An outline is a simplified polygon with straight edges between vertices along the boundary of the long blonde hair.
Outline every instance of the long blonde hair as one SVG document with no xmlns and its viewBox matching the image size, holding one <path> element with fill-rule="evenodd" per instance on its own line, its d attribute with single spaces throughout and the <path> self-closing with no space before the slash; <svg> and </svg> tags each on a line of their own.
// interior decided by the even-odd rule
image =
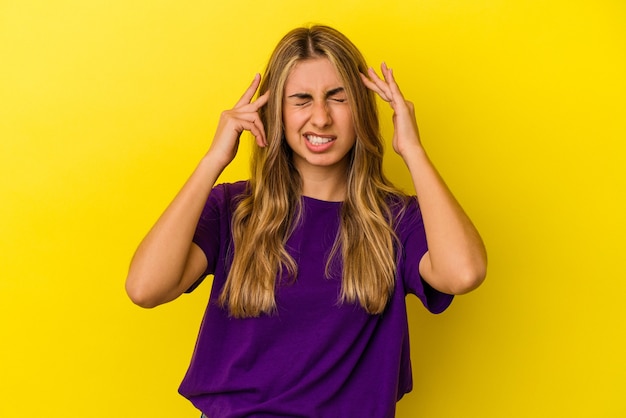
<svg viewBox="0 0 626 418">
<path fill-rule="evenodd" d="M 343 263 L 340 303 L 359 303 L 368 313 L 378 314 L 383 311 L 395 285 L 395 239 L 390 203 L 402 204 L 404 197 L 385 177 L 382 170 L 383 142 L 380 134 L 375 95 L 362 84 L 359 74 L 367 71 L 365 60 L 356 47 L 343 34 L 332 28 L 320 25 L 292 30 L 279 42 L 270 59 L 259 90 L 261 94 L 269 90 L 271 94 L 268 102 L 260 111 L 260 116 L 265 127 L 268 144 L 265 148 L 255 147 L 251 163 L 251 176 L 248 186 L 233 215 L 232 225 L 234 249 L 232 266 L 219 299 L 220 304 L 227 307 L 233 317 L 256 317 L 263 313 L 270 313 L 276 309 L 274 294 L 277 278 L 286 273 L 288 277 L 297 278 L 297 265 L 285 248 L 285 244 L 300 215 L 301 178 L 292 161 L 292 152 L 283 136 L 282 108 L 285 84 L 291 70 L 298 61 L 317 58 L 327 58 L 336 68 L 342 81 L 352 110 L 357 139 L 349 157 L 346 198 L 342 206 L 340 230 L 326 265 L 326 272 L 328 277 L 330 261 L 340 253 Z"/>
</svg>

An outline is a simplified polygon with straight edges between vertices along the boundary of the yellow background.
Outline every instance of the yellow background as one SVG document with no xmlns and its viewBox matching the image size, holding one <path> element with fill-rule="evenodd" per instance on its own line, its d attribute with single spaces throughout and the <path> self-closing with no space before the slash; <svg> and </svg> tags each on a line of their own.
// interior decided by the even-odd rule
<svg viewBox="0 0 626 418">
<path fill-rule="evenodd" d="M 256 72 L 261 72 L 275 43 L 290 29 L 313 21 L 337 26 L 360 47 L 372 66 L 384 60 L 393 68 L 405 95 L 414 101 L 423 140 L 438 168 L 483 234 L 490 256 L 488 280 L 477 292 L 458 298 L 446 314 L 431 316 L 410 297 L 415 389 L 398 404 L 398 417 L 626 417 L 625 213 L 626 71 L 626 3 L 621 0 L 471 0 L 263 2 L 254 1 L 78 0 L 0 0 L 0 417 L 197 417 L 195 409 L 176 392 L 189 360 L 209 289 L 207 283 L 193 294 L 151 311 L 133 306 L 123 291 L 124 276 L 134 248 L 208 148 L 220 111 L 233 105 Z M 410 180 L 398 157 L 388 154 L 386 166 L 391 179 L 410 190 Z M 247 177 L 248 145 L 221 179 L 234 180 Z M 390 113 L 383 109 L 385 133 L 390 137 Z"/>
</svg>

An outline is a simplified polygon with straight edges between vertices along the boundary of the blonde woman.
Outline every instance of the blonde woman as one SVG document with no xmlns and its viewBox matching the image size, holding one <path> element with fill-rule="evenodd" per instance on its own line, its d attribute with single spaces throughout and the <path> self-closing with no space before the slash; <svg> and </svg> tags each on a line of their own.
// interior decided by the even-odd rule
<svg viewBox="0 0 626 418">
<path fill-rule="evenodd" d="M 153 307 L 172 300 L 196 287 L 206 275 L 214 275 L 212 290 L 191 363 L 179 391 L 208 417 L 394 417 L 396 402 L 412 388 L 405 295 L 414 293 L 433 314 L 444 311 L 455 296 L 478 287 L 486 275 L 486 252 L 480 236 L 431 163 L 421 143 L 412 104 L 404 98 L 389 67 L 381 65 L 382 77 L 366 65 L 359 51 L 342 33 L 323 25 L 292 30 L 277 44 L 262 79 L 258 74 L 234 107 L 222 113 L 212 144 L 185 185 L 140 244 L 130 266 L 126 287 L 131 300 L 142 307 Z M 405 196 L 386 179 L 382 170 L 383 147 L 376 108 L 376 95 L 393 108 L 393 148 L 403 159 L 415 185 L 416 197 Z M 214 185 L 221 172 L 234 159 L 242 132 L 249 131 L 256 141 L 250 179 L 239 183 Z"/>
</svg>

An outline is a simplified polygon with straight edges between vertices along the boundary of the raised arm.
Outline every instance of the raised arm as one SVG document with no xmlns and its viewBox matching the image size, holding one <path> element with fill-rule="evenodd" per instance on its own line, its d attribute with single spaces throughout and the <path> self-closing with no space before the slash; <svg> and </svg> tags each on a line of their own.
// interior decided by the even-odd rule
<svg viewBox="0 0 626 418">
<path fill-rule="evenodd" d="M 215 136 L 209 149 L 185 184 L 139 245 L 132 259 L 126 281 L 126 291 L 133 302 L 143 307 L 150 308 L 173 300 L 190 288 L 206 269 L 207 261 L 201 249 L 192 242 L 195 229 L 209 194 L 222 171 L 235 157 L 242 131 L 249 130 L 254 136 L 258 146 L 266 146 L 265 132 L 257 111 L 267 102 L 269 92 L 252 101 L 260 83 L 260 75 L 257 74 L 249 87 L 233 109 L 222 112 Z"/>
<path fill-rule="evenodd" d="M 455 294 L 467 293 L 480 285 L 485 278 L 487 261 L 486 251 L 480 235 L 429 159 L 421 143 L 412 103 L 405 100 L 394 78 L 392 70 L 383 63 L 381 66 L 382 80 L 371 67 L 366 75 L 362 75 L 363 83 L 392 106 L 394 127 L 393 148 L 403 159 L 409 170 L 416 192 L 423 218 L 429 250 L 420 261 L 420 272 L 423 278 L 436 289 L 446 293 Z"/>
</svg>

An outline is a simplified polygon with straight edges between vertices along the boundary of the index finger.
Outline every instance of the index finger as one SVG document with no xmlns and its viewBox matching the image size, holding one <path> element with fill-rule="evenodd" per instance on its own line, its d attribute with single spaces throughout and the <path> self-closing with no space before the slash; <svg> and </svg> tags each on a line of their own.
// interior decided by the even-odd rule
<svg viewBox="0 0 626 418">
<path fill-rule="evenodd" d="M 255 101 L 251 103 L 253 106 L 255 111 L 259 109 L 265 105 L 268 102 L 270 94 L 269 90 L 262 95 L 258 97 Z"/>
<path fill-rule="evenodd" d="M 252 82 L 245 92 L 239 100 L 234 107 L 236 108 L 246 104 L 250 103 L 259 86 L 261 79 L 261 74 L 257 73 L 254 78 Z"/>
<path fill-rule="evenodd" d="M 387 102 L 390 101 L 387 94 L 385 94 L 379 86 L 371 79 L 375 80 L 376 74 L 372 75 L 372 79 L 368 78 L 367 76 L 362 73 L 360 73 L 361 79 L 364 85 L 369 89 L 373 91 L 380 96 L 380 98 Z M 371 69 L 367 70 L 370 71 L 374 71 Z"/>
<path fill-rule="evenodd" d="M 384 61 L 381 65 L 381 70 L 386 81 L 389 86 L 391 91 L 393 95 L 396 95 L 403 99 L 405 98 L 401 91 L 395 79 L 392 68 L 391 70 Z"/>
</svg>

